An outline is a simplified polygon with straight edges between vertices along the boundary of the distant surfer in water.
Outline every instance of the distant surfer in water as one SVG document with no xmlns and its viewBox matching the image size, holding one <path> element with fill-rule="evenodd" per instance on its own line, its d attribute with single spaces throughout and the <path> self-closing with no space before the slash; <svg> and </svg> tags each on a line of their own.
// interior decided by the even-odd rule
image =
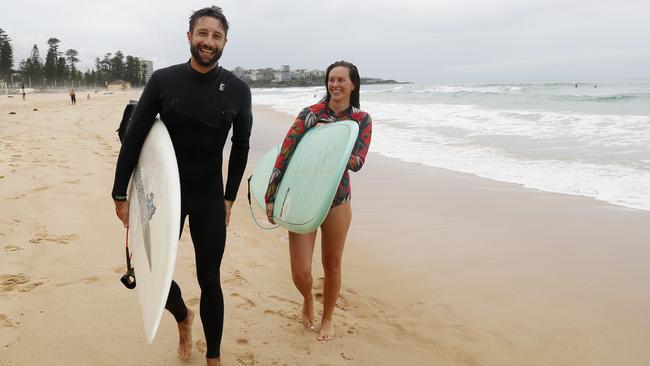
<svg viewBox="0 0 650 366">
<path fill-rule="evenodd" d="M 309 129 L 321 124 L 336 123 L 337 121 L 352 120 L 359 124 L 359 133 L 343 176 L 339 184 L 329 212 L 321 226 L 321 239 L 322 262 L 325 275 L 323 301 L 324 308 L 317 340 L 331 340 L 334 336 L 332 317 L 341 286 L 341 263 L 346 236 L 352 219 L 350 176 L 348 170 L 359 171 L 363 166 L 371 140 L 372 124 L 370 115 L 360 109 L 359 95 L 360 79 L 357 67 L 351 63 L 339 60 L 328 67 L 325 75 L 326 97 L 318 103 L 302 110 L 289 130 L 282 144 L 281 151 L 276 160 L 265 197 L 268 220 L 273 224 L 273 210 L 276 193 L 292 154 L 301 138 Z M 302 322 L 306 329 L 314 329 L 314 314 L 312 288 L 313 279 L 311 266 L 316 236 L 315 231 L 307 234 L 289 232 L 290 259 L 293 282 L 303 297 Z"/>
<path fill-rule="evenodd" d="M 158 113 L 169 131 L 174 147 L 178 164 L 181 188 L 181 233 L 185 218 L 189 217 L 191 235 L 195 250 L 197 277 L 201 289 L 200 312 L 207 345 L 207 365 L 220 365 L 220 347 L 223 329 L 224 303 L 220 280 L 220 266 L 225 247 L 226 231 L 232 207 L 246 166 L 252 125 L 251 96 L 249 87 L 229 71 L 219 66 L 218 61 L 226 45 L 229 24 L 220 7 L 213 6 L 198 10 L 191 15 L 187 35 L 191 53 L 189 62 L 158 70 L 153 73 L 131 117 L 132 123 L 123 141 L 117 164 L 112 194 L 118 218 L 128 227 L 128 206 L 126 194 L 128 183 L 144 141 Z M 178 322 L 179 338 L 178 356 L 183 359 L 190 359 L 192 346 L 191 328 L 194 314 L 184 303 L 179 286 L 173 280 L 166 306 Z M 222 173 L 223 149 L 231 126 L 233 131 L 226 184 L 224 188 Z"/>
</svg>

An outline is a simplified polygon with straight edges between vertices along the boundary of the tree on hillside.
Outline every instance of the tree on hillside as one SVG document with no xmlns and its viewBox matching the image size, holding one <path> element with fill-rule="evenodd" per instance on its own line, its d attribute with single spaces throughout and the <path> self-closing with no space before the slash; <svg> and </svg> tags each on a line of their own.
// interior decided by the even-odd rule
<svg viewBox="0 0 650 366">
<path fill-rule="evenodd" d="M 13 48 L 11 44 L 11 40 L 7 34 L 0 27 L 0 79 L 4 79 L 6 81 L 10 81 L 13 70 L 14 59 L 13 56 Z"/>
</svg>

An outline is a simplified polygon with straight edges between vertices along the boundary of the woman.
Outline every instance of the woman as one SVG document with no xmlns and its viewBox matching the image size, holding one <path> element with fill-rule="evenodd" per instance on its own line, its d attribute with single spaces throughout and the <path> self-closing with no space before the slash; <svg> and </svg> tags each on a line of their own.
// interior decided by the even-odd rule
<svg viewBox="0 0 650 366">
<path fill-rule="evenodd" d="M 335 123 L 344 120 L 353 120 L 359 124 L 359 134 L 328 214 L 321 226 L 321 238 L 322 262 L 325 275 L 323 304 L 324 308 L 317 340 L 330 340 L 334 335 L 332 316 L 340 290 L 341 278 L 341 259 L 347 233 L 352 217 L 350 200 L 351 196 L 349 170 L 358 171 L 363 166 L 370 142 L 372 126 L 370 115 L 360 110 L 359 98 L 360 80 L 358 69 L 353 64 L 339 60 L 327 68 L 325 82 L 327 93 L 326 97 L 318 103 L 302 110 L 289 130 L 282 145 L 281 151 L 277 158 L 265 197 L 267 216 L 270 222 L 274 223 L 272 215 L 276 192 L 291 156 L 301 138 L 309 129 L 321 124 Z M 292 277 L 295 285 L 303 296 L 302 322 L 306 329 L 314 329 L 314 319 L 311 266 L 316 236 L 316 231 L 307 234 L 289 233 L 289 242 Z"/>
</svg>

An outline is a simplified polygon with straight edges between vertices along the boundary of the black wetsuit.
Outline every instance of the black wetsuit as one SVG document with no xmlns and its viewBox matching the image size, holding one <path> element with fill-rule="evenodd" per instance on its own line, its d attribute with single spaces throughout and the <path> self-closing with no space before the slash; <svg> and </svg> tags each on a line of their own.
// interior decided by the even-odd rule
<svg viewBox="0 0 650 366">
<path fill-rule="evenodd" d="M 220 265 L 225 246 L 226 233 L 224 199 L 234 201 L 246 166 L 252 125 L 251 96 L 249 87 L 228 70 L 218 67 L 205 74 L 194 71 L 188 62 L 159 70 L 153 73 L 134 111 L 118 158 L 112 195 L 114 199 L 124 199 L 130 177 L 135 166 L 143 143 L 158 113 L 169 131 L 178 162 L 181 187 L 181 233 L 185 218 L 189 216 L 191 237 L 194 245 L 198 280 L 201 290 L 200 313 L 206 338 L 208 358 L 219 357 L 223 325 L 223 297 L 220 282 Z M 182 299 L 180 288 L 173 280 L 166 307 L 179 323 L 187 317 L 187 309 Z M 224 190 L 222 171 L 223 150 L 231 125 L 233 130 L 231 151 L 229 160 L 227 183 Z"/>
</svg>

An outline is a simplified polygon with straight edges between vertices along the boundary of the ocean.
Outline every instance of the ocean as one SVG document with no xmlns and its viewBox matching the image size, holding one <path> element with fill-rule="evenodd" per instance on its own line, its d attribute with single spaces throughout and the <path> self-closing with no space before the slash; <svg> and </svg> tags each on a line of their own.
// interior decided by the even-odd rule
<svg viewBox="0 0 650 366">
<path fill-rule="evenodd" d="M 373 136 L 370 150 L 388 157 L 471 174 L 500 181 L 515 183 L 538 190 L 590 197 L 629 208 L 650 210 L 650 80 L 639 81 L 584 82 L 576 83 L 523 83 L 467 85 L 437 85 L 417 84 L 361 86 L 361 107 L 373 117 Z M 295 115 L 304 107 L 316 103 L 326 93 L 323 87 L 253 89 L 253 103 L 267 105 L 276 110 Z"/>
</svg>

